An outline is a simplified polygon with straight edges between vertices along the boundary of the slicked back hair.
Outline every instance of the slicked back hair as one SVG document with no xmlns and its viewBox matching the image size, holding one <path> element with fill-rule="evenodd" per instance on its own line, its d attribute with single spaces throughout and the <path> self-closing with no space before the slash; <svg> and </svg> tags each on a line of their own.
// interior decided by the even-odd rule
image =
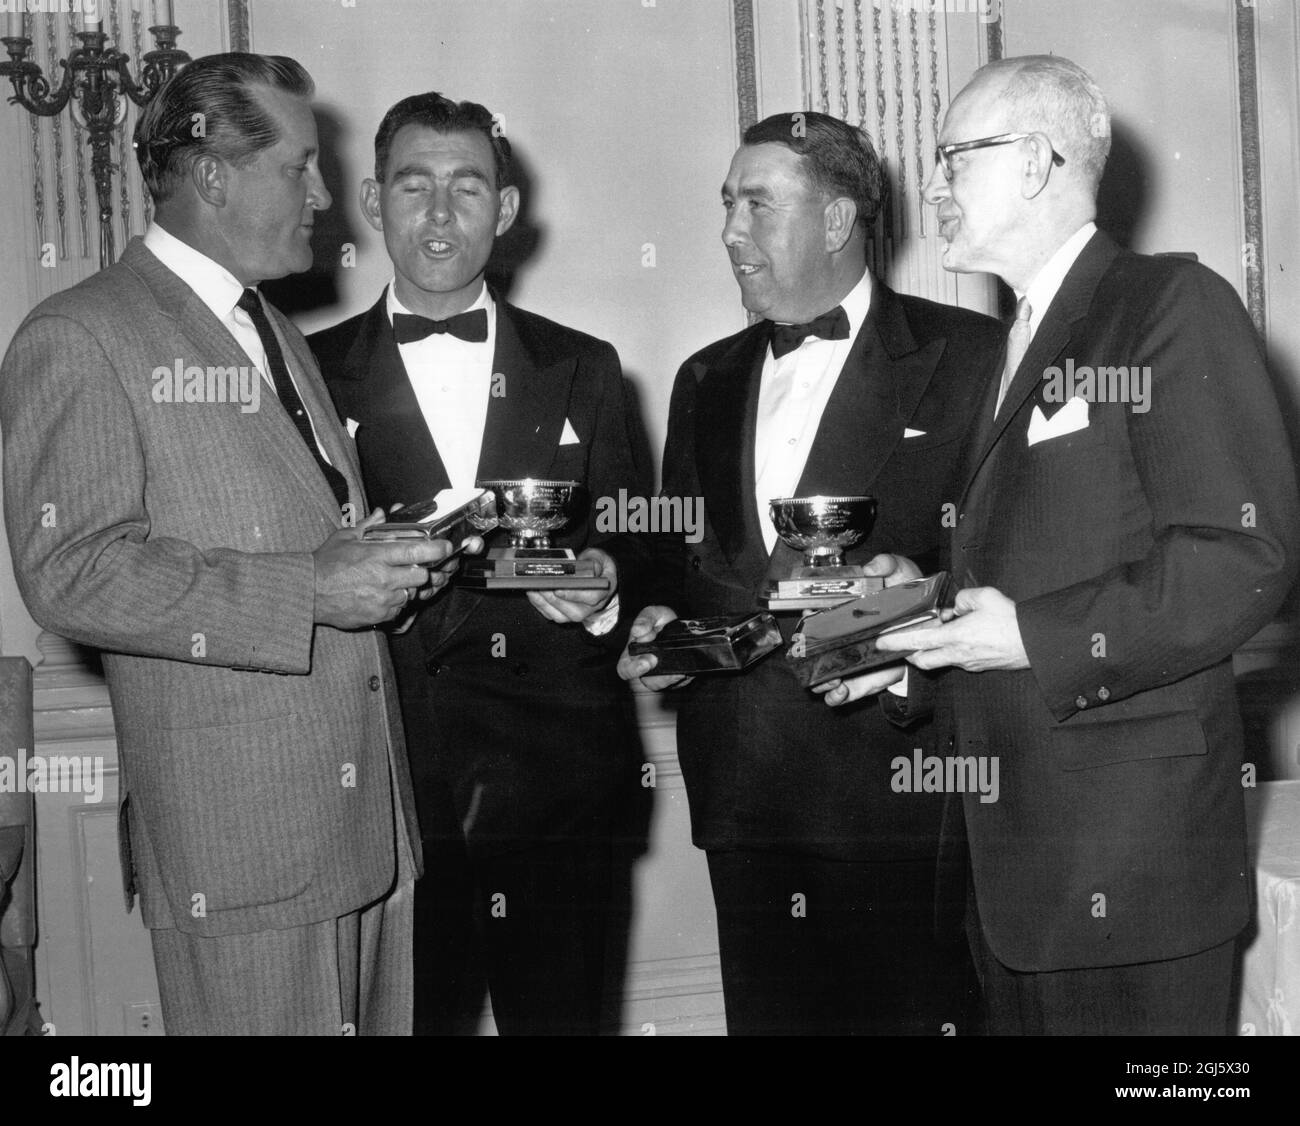
<svg viewBox="0 0 1300 1126">
<path fill-rule="evenodd" d="M 391 107 L 382 120 L 375 137 L 375 180 L 380 183 L 385 182 L 386 166 L 393 138 L 406 125 L 423 126 L 440 134 L 481 132 L 488 140 L 493 152 L 496 177 L 496 188 L 500 190 L 515 183 L 515 172 L 510 144 L 489 110 L 481 104 L 469 101 L 455 102 L 437 92 L 432 91 L 407 97 Z"/>
<path fill-rule="evenodd" d="M 742 143 L 748 146 L 770 143 L 782 144 L 803 158 L 802 168 L 813 188 L 834 197 L 848 197 L 857 205 L 857 221 L 870 226 L 880 211 L 884 187 L 881 164 L 868 135 L 862 130 L 832 116 L 809 110 L 772 115 L 745 130 Z"/>
<path fill-rule="evenodd" d="M 187 177 L 196 159 L 214 154 L 233 166 L 244 167 L 280 139 L 276 126 L 256 96 L 259 90 L 272 89 L 306 99 L 314 95 L 314 83 L 305 69 L 293 58 L 234 52 L 198 57 L 167 81 L 141 113 L 134 132 L 135 151 L 140 170 L 155 204 L 166 201 Z"/>
</svg>

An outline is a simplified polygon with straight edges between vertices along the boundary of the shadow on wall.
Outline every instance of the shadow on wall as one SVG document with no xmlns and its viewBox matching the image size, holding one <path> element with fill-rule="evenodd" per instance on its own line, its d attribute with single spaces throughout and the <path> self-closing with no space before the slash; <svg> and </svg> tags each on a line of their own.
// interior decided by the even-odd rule
<svg viewBox="0 0 1300 1126">
<path fill-rule="evenodd" d="M 1141 227 L 1146 215 L 1154 164 L 1140 148 L 1138 137 L 1121 123 L 1112 121 L 1112 144 L 1097 198 L 1097 224 L 1123 248 L 1130 249 L 1141 242 Z M 1196 249 L 1175 247 L 1168 250 Z"/>
</svg>

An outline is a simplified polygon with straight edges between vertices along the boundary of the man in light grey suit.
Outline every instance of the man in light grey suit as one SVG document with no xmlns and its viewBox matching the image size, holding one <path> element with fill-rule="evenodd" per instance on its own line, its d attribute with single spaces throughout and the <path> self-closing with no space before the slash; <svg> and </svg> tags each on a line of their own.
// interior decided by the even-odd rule
<svg viewBox="0 0 1300 1126">
<path fill-rule="evenodd" d="M 365 511 L 356 458 L 301 335 L 255 292 L 258 282 L 308 268 L 313 214 L 331 203 L 317 167 L 311 79 L 292 59 L 230 53 L 199 59 L 170 81 L 140 117 L 136 153 L 156 207 L 155 222 L 109 269 L 39 305 L 22 324 L 0 369 L 6 521 L 19 584 L 33 615 L 45 628 L 103 650 L 122 761 L 120 831 L 128 910 L 137 892 L 153 942 L 165 1024 L 171 1033 L 409 1033 L 414 809 L 385 640 L 370 628 L 447 582 L 435 569 L 449 544 L 362 544 L 356 517 Z"/>
</svg>

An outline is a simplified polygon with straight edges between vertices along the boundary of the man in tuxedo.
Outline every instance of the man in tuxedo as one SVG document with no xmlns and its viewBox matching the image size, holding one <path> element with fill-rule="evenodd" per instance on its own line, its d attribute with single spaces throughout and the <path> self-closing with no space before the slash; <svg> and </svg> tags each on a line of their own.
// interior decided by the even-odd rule
<svg viewBox="0 0 1300 1126">
<path fill-rule="evenodd" d="M 310 76 L 291 58 L 227 53 L 198 59 L 169 81 L 142 114 L 135 135 L 137 157 L 155 205 L 155 219 L 115 265 L 40 304 L 23 322 L 0 369 L 6 523 L 19 586 L 34 618 L 47 629 L 103 650 L 121 763 L 119 828 L 128 910 L 138 892 L 154 949 L 165 1026 L 170 1033 L 409 1034 L 414 814 L 389 657 L 373 625 L 394 617 L 421 587 L 431 594 L 447 577 L 429 570 L 450 545 L 362 544 L 356 517 L 365 507 L 355 455 L 300 333 L 257 293 L 257 283 L 308 268 L 313 215 L 331 202 L 319 173 Z"/>
<path fill-rule="evenodd" d="M 510 228 L 520 207 L 509 142 L 486 107 L 429 93 L 408 97 L 389 110 L 377 132 L 375 177 L 364 182 L 360 202 L 367 221 L 383 234 L 395 277 L 370 310 L 310 338 L 339 412 L 356 436 L 365 482 L 375 502 L 406 504 L 484 480 L 528 477 L 577 481 L 587 486 L 588 503 L 554 541 L 593 561 L 611 583 L 607 591 L 530 592 L 454 589 L 392 642 L 422 826 L 426 873 L 416 892 L 416 1031 L 437 1034 L 473 1027 L 481 1010 L 484 969 L 499 1032 L 586 1035 L 597 1032 L 615 872 L 614 837 L 626 800 L 635 790 L 641 758 L 629 695 L 614 670 L 621 641 L 620 608 L 636 602 L 634 557 L 614 541 L 594 541 L 594 507 L 602 497 L 648 495 L 647 470 L 633 456 L 632 411 L 612 346 L 510 305 L 484 283 L 494 240 Z"/>
<path fill-rule="evenodd" d="M 767 515 L 768 499 L 787 496 L 872 494 L 880 514 L 868 539 L 846 553 L 849 563 L 887 552 L 935 552 L 958 444 L 980 390 L 979 375 L 993 372 L 1000 341 L 996 322 L 970 312 L 896 294 L 866 269 L 866 241 L 883 197 L 881 166 L 865 134 L 830 116 L 804 112 L 774 115 L 747 130 L 721 190 L 726 217 L 722 235 L 746 309 L 763 319 L 687 359 L 675 379 L 664 459 L 664 494 L 704 499 L 702 542 L 671 541 L 664 564 L 664 605 L 648 605 L 631 628 L 633 639 L 651 638 L 672 618 L 752 613 L 765 582 L 787 576 L 801 557 L 779 540 Z M 941 795 L 893 792 L 890 763 L 925 740 L 892 725 L 875 701 L 831 710 L 800 685 L 780 652 L 740 675 L 699 678 L 683 688 L 678 711 L 678 749 L 690 800 L 694 842 L 706 850 L 716 907 L 729 1033 L 940 1033 L 944 1025 L 965 1028 L 962 944 L 936 935 L 934 902 Z M 656 658 L 624 656 L 620 671 L 659 689 L 674 680 L 651 675 Z M 777 615 L 787 641 L 799 615 L 786 611 Z M 835 685 L 831 702 L 848 693 Z"/>
<path fill-rule="evenodd" d="M 974 890 L 968 926 L 993 1034 L 1222 1034 L 1227 1031 L 1235 939 L 1247 920 L 1250 900 L 1243 824 L 1242 739 L 1230 655 L 1275 614 L 1296 573 L 1298 505 L 1292 460 L 1259 339 L 1236 294 L 1224 280 L 1194 261 L 1124 252 L 1094 225 L 1096 192 L 1110 143 L 1105 97 L 1086 72 L 1065 58 L 1024 56 L 984 66 L 951 104 L 926 196 L 936 207 L 948 270 L 997 272 L 1019 298 L 1002 377 L 979 405 L 965 464 L 950 559 L 961 590 L 948 624 L 883 640 L 922 669 L 944 668 L 957 756 L 1000 758 L 1001 794 L 993 804 L 962 795 Z"/>
</svg>

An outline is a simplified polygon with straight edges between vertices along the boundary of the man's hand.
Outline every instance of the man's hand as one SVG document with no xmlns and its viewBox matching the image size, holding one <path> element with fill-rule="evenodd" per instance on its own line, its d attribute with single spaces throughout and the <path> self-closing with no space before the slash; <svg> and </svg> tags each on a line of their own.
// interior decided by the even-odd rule
<svg viewBox="0 0 1300 1126">
<path fill-rule="evenodd" d="M 411 600 L 429 598 L 449 581 L 456 565 L 446 572 L 431 568 L 451 553 L 452 545 L 446 540 L 419 541 L 361 542 L 363 530 L 385 520 L 383 509 L 376 509 L 358 527 L 337 529 L 313 554 L 315 565 L 315 593 L 314 622 L 342 629 L 360 629 L 394 618 Z"/>
<path fill-rule="evenodd" d="M 812 688 L 813 692 L 823 695 L 825 704 L 836 707 L 876 694 L 904 680 L 906 671 L 901 663 L 876 669 L 855 677 L 833 680 Z M 906 556 L 882 554 L 873 557 L 864 567 L 865 574 L 884 577 L 886 588 L 923 577 L 917 565 Z"/>
<path fill-rule="evenodd" d="M 592 615 L 600 612 L 610 603 L 618 588 L 617 569 L 614 560 L 608 553 L 596 548 L 587 548 L 578 555 L 579 560 L 595 560 L 597 577 L 608 577 L 612 583 L 608 590 L 593 590 L 573 589 L 549 591 L 527 591 L 527 598 L 542 616 L 554 622 L 582 622 Z"/>
<path fill-rule="evenodd" d="M 647 676 L 657 665 L 657 657 L 653 655 L 630 656 L 626 647 L 617 664 L 617 670 L 620 677 L 627 681 L 638 681 L 651 691 L 656 692 L 689 684 L 693 677 L 681 675 Z M 665 606 L 646 606 L 637 616 L 630 627 L 629 641 L 650 641 L 657 637 L 666 624 L 678 618 L 676 612 Z"/>
<path fill-rule="evenodd" d="M 889 687 L 902 681 L 907 673 L 901 662 L 884 668 L 874 669 L 861 675 L 843 680 L 837 679 L 812 687 L 812 692 L 824 695 L 824 702 L 831 707 L 837 707 L 879 693 Z"/>
<path fill-rule="evenodd" d="M 945 612 L 945 624 L 887 633 L 877 641 L 880 651 L 901 652 L 916 651 L 906 658 L 915 667 L 927 669 L 955 666 L 971 672 L 1023 669 L 1030 666 L 1019 632 L 1015 603 L 995 588 L 977 587 L 959 591 L 952 613 Z"/>
</svg>

